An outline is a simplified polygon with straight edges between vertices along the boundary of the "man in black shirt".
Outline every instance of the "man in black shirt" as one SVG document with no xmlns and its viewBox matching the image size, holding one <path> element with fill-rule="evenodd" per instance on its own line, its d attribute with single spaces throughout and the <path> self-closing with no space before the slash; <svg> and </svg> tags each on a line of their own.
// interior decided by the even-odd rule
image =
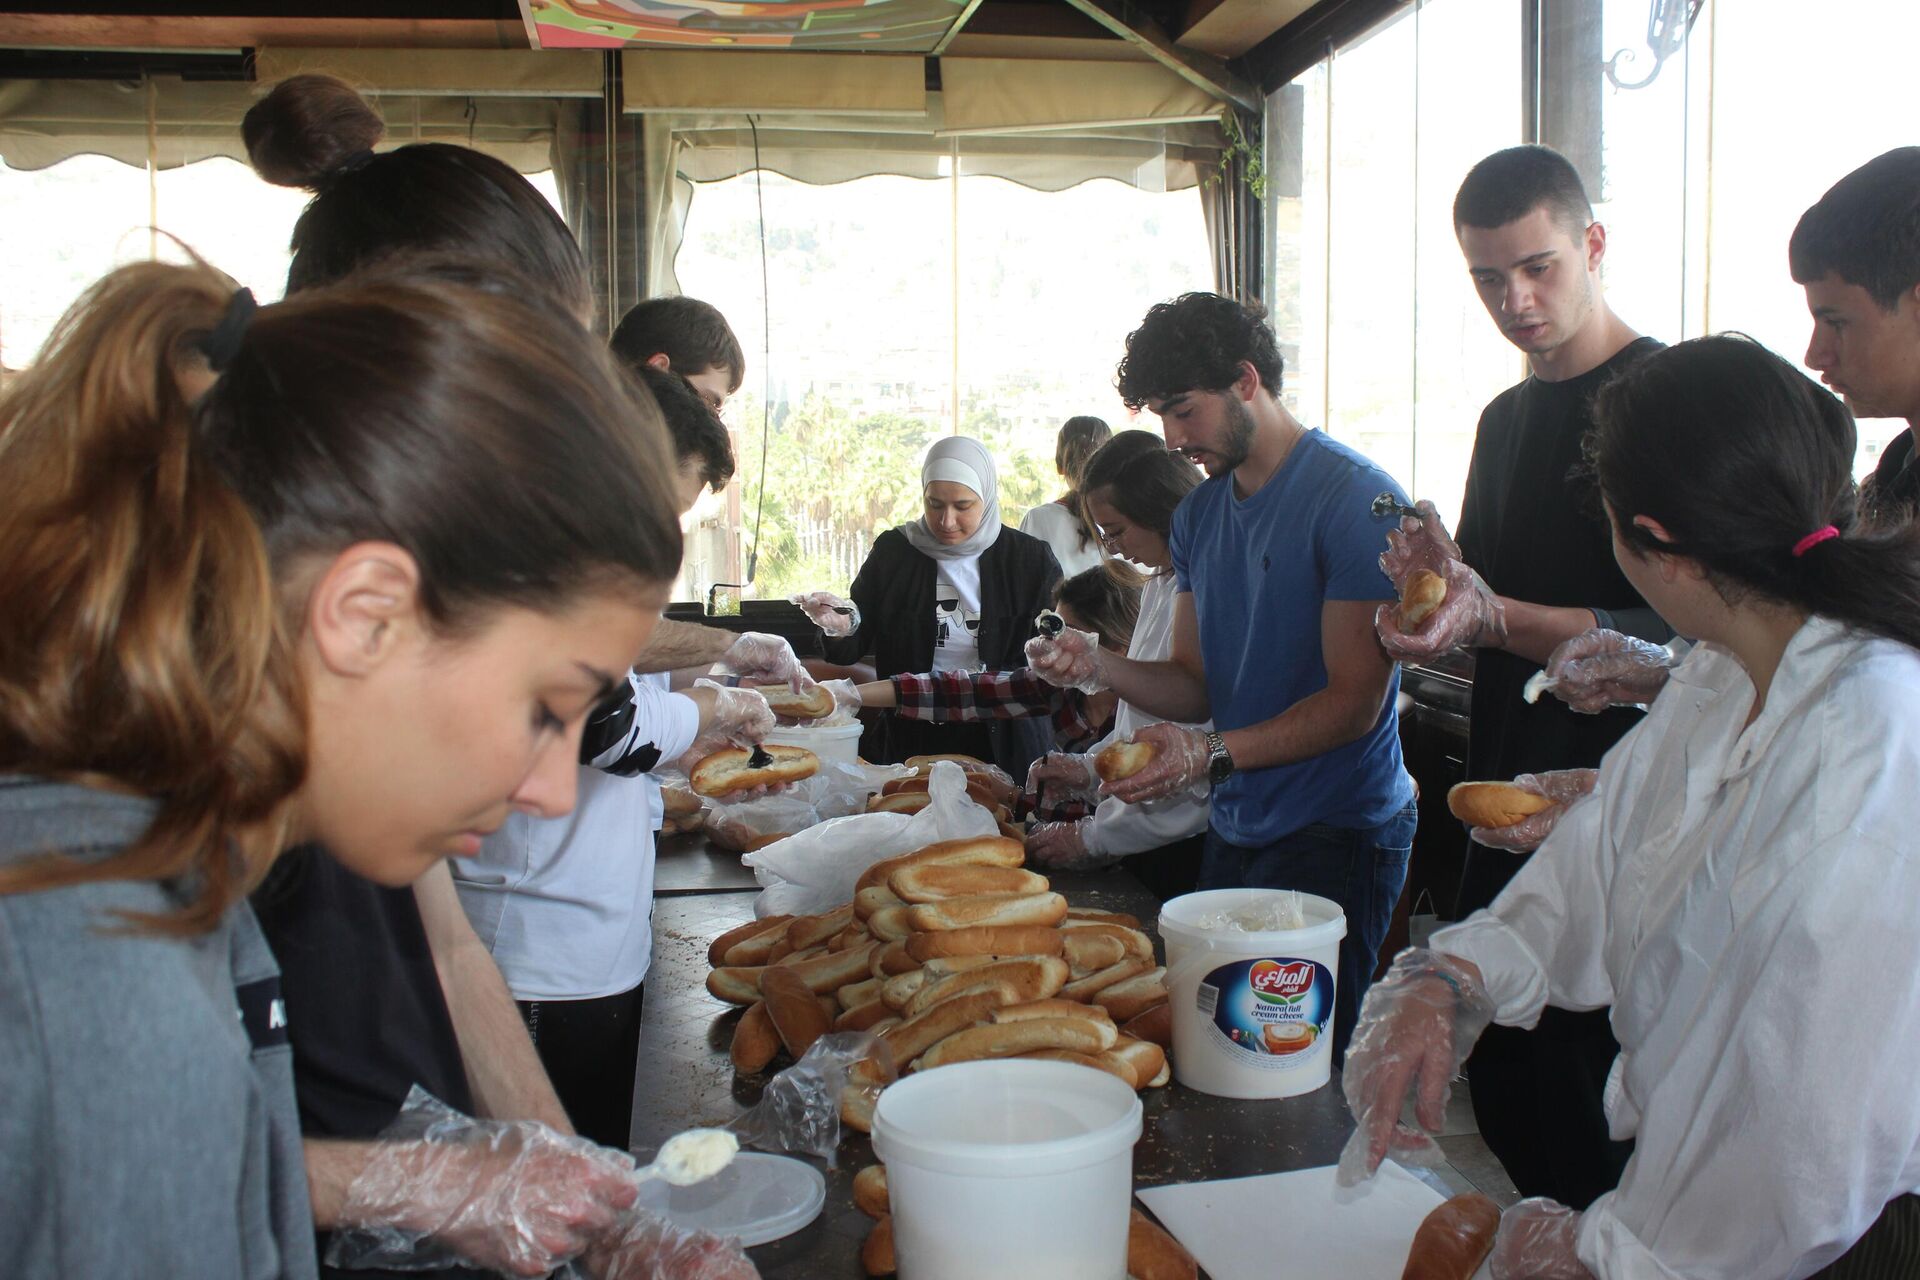
<svg viewBox="0 0 1920 1280">
<path fill-rule="evenodd" d="M 1600 626 L 1662 643 L 1673 634 L 1631 587 L 1613 559 L 1611 534 L 1595 488 L 1580 467 L 1593 393 L 1618 371 L 1661 345 L 1639 336 L 1609 310 L 1600 286 L 1606 236 L 1570 163 L 1547 147 L 1527 146 L 1496 153 L 1477 164 L 1462 185 L 1454 206 L 1456 232 L 1477 293 L 1503 334 L 1527 355 L 1532 376 L 1494 399 L 1481 415 L 1466 488 L 1447 604 L 1418 632 L 1401 633 L 1394 610 L 1382 610 L 1381 641 L 1394 656 L 1416 662 L 1462 646 L 1476 649 L 1468 770 L 1471 779 L 1505 780 L 1522 773 L 1593 767 L 1640 713 L 1619 709 L 1583 716 L 1552 697 L 1528 705 L 1522 687 L 1562 642 Z M 1480 1132 L 1524 1195 L 1543 1195 L 1580 1209 L 1614 1185 L 1632 1147 L 1608 1140 L 1601 1093 L 1617 1051 L 1604 1010 L 1578 1013 L 1548 1007 L 1535 1030 L 1489 1027 L 1467 1065 Z M 1527 856 L 1471 844 L 1455 914 L 1458 919 L 1491 903 Z M 1411 540 L 1452 552 L 1436 519 L 1429 518 Z M 1406 560 L 1404 537 L 1387 559 Z"/>
<path fill-rule="evenodd" d="M 1920 429 L 1920 146 L 1889 150 L 1845 176 L 1802 216 L 1789 242 L 1792 278 L 1803 286 L 1814 327 L 1804 360 L 1843 400 L 1856 417 L 1898 417 L 1910 427 L 1890 442 L 1866 488 L 1866 506 L 1876 515 L 1911 516 L 1920 506 L 1920 467 L 1915 460 L 1915 432 Z"/>
</svg>

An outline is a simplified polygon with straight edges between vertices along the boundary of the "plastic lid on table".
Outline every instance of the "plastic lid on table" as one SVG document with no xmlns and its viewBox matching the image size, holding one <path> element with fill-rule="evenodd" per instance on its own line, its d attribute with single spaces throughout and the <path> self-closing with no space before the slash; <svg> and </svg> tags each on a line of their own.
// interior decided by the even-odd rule
<svg viewBox="0 0 1920 1280">
<path fill-rule="evenodd" d="M 659 1179 L 641 1185 L 638 1206 L 668 1218 L 678 1227 L 703 1230 L 719 1236 L 737 1238 L 745 1248 L 767 1243 L 794 1233 L 816 1219 L 825 1204 L 825 1177 L 811 1165 L 790 1157 L 743 1151 L 720 1173 L 701 1183 L 683 1187 L 672 1186 Z"/>
</svg>

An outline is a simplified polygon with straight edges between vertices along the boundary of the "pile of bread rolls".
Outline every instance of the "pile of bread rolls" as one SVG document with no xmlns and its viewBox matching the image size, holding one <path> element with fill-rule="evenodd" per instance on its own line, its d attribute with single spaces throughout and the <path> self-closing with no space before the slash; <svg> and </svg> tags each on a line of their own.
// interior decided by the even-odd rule
<svg viewBox="0 0 1920 1280">
<path fill-rule="evenodd" d="M 1198 1270 L 1195 1259 L 1169 1234 L 1135 1207 L 1130 1214 L 1127 1255 L 1128 1280 L 1197 1280 Z M 887 1176 L 884 1165 L 872 1165 L 860 1171 L 854 1178 L 853 1191 L 856 1207 L 876 1220 L 861 1250 L 861 1264 L 867 1276 L 888 1276 L 896 1271 Z"/>
<path fill-rule="evenodd" d="M 706 811 L 700 798 L 688 787 L 666 782 L 661 787 L 664 815 L 661 831 L 664 836 L 699 830 L 705 823 Z"/>
<path fill-rule="evenodd" d="M 1070 1061 L 1114 1074 L 1137 1088 L 1162 1086 L 1170 1076 L 1165 1050 L 1172 1037 L 1163 969 L 1155 964 L 1151 941 L 1132 917 L 1071 908 L 1045 877 L 1023 869 L 1024 849 L 1017 839 L 990 836 L 945 841 L 873 865 L 859 880 L 854 900 L 822 915 L 758 920 L 722 935 L 710 947 L 709 994 L 747 1009 L 735 1030 L 731 1060 L 744 1074 L 766 1070 L 782 1052 L 796 1058 L 825 1030 L 875 1030 L 882 1046 L 860 1069 L 842 1104 L 843 1120 L 867 1132 L 874 1098 L 894 1074 L 975 1059 L 1028 1056 Z"/>
</svg>

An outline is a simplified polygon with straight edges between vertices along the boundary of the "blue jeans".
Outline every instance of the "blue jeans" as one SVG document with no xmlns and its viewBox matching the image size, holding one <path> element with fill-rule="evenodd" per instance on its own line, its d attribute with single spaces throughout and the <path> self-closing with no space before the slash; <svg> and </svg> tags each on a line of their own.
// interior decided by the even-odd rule
<svg viewBox="0 0 1920 1280">
<path fill-rule="evenodd" d="M 1207 832 L 1198 888 L 1204 890 L 1240 887 L 1290 889 L 1319 895 L 1338 903 L 1346 915 L 1347 933 L 1341 944 L 1335 1007 L 1333 1050 L 1336 1065 L 1341 1062 L 1404 884 L 1417 820 L 1417 805 L 1411 802 L 1386 822 L 1374 828 L 1343 828 L 1320 824 L 1310 825 L 1266 845 L 1250 848 L 1226 842 L 1211 826 Z"/>
</svg>

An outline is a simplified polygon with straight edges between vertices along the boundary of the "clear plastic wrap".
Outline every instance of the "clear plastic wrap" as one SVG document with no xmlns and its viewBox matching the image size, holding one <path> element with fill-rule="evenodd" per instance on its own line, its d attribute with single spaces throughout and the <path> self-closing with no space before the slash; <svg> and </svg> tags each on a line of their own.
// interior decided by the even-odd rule
<svg viewBox="0 0 1920 1280">
<path fill-rule="evenodd" d="M 841 1132 L 840 1099 L 854 1065 L 870 1055 L 879 1038 L 869 1032 L 840 1032 L 820 1036 L 798 1062 L 775 1075 L 767 1084 L 758 1103 L 727 1126 L 745 1145 L 771 1152 L 811 1155 L 835 1168 Z"/>
</svg>

